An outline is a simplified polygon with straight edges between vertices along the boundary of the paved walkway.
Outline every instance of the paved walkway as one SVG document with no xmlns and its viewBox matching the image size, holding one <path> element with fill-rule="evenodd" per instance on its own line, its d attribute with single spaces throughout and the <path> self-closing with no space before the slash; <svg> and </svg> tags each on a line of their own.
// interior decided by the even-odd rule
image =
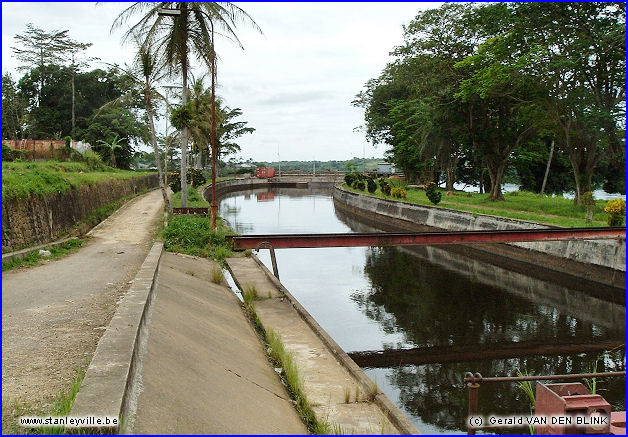
<svg viewBox="0 0 628 437">
<path fill-rule="evenodd" d="M 117 299 L 128 289 L 128 282 L 132 280 L 150 248 L 153 236 L 162 217 L 163 208 L 160 190 L 155 190 L 129 202 L 92 231 L 88 244 L 70 256 L 35 267 L 2 273 L 2 380 L 3 432 L 7 432 L 15 419 L 14 402 L 18 402 L 32 408 L 35 412 L 45 410 L 60 392 L 68 389 L 77 368 L 86 368 L 99 340 L 115 311 Z"/>
<path fill-rule="evenodd" d="M 129 431 L 135 434 L 307 434 L 306 430 L 277 374 L 269 364 L 259 339 L 246 319 L 238 299 L 226 285 L 211 283 L 211 271 L 218 265 L 207 260 L 178 254 L 164 253 L 161 259 L 154 297 L 148 321 L 148 337 L 141 363 L 140 392 L 136 401 L 137 409 Z"/>
</svg>

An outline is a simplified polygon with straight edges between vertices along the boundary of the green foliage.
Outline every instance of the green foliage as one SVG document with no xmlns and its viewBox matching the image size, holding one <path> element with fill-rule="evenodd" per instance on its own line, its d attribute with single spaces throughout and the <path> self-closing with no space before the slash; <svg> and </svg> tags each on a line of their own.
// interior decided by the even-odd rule
<svg viewBox="0 0 628 437">
<path fill-rule="evenodd" d="M 374 193 L 377 189 L 377 185 L 373 178 L 368 178 L 366 182 L 367 184 L 367 189 L 369 193 Z"/>
<path fill-rule="evenodd" d="M 184 127 L 189 127 L 192 121 L 193 115 L 192 105 L 190 101 L 185 105 L 178 105 L 173 108 L 171 112 L 170 121 L 173 127 L 181 131 Z"/>
<path fill-rule="evenodd" d="M 406 199 L 407 197 L 407 191 L 403 188 L 399 187 L 395 187 L 391 189 L 391 193 L 392 197 L 398 198 L 401 199 Z"/>
<path fill-rule="evenodd" d="M 39 250 L 37 250 L 30 252 L 23 257 L 13 259 L 2 263 L 2 272 L 17 268 L 35 266 L 40 264 L 46 260 L 51 260 L 60 258 L 75 252 L 83 245 L 84 241 L 79 239 L 72 239 L 56 246 L 49 246 L 42 248 L 50 251 L 51 255 L 47 257 L 43 257 L 39 254 Z"/>
<path fill-rule="evenodd" d="M 440 202 L 442 197 L 442 193 L 438 190 L 438 188 L 434 182 L 430 182 L 427 186 L 425 190 L 427 198 L 435 205 L 436 205 Z"/>
<path fill-rule="evenodd" d="M 221 263 L 232 254 L 231 247 L 225 237 L 232 232 L 222 220 L 217 220 L 217 226 L 216 233 L 212 232 L 210 218 L 207 216 L 183 215 L 173 215 L 170 219 L 167 227 L 163 230 L 161 234 L 164 240 L 164 246 L 167 251 L 181 253 L 213 259 Z"/>
<path fill-rule="evenodd" d="M 203 199 L 201 195 L 196 188 L 188 186 L 187 197 L 188 207 L 208 207 L 210 206 L 208 202 Z M 173 207 L 181 207 L 181 192 L 180 190 L 173 194 L 171 198 L 171 202 Z"/>
<path fill-rule="evenodd" d="M 101 156 L 97 153 L 91 150 L 87 150 L 82 153 L 82 160 L 87 166 L 89 170 L 96 171 L 107 171 L 108 167 L 103 163 Z"/>
<path fill-rule="evenodd" d="M 345 183 L 349 186 L 352 186 L 353 184 L 357 179 L 357 173 L 352 172 L 350 173 L 346 173 L 344 177 L 344 179 Z"/>
<path fill-rule="evenodd" d="M 361 191 L 364 191 L 366 187 L 366 183 L 364 180 L 360 179 L 357 179 L 353 182 L 352 187 Z"/>
<path fill-rule="evenodd" d="M 186 176 L 187 182 L 192 185 L 196 187 L 200 187 L 201 185 L 205 184 L 207 180 L 201 169 L 187 169 Z M 172 172 L 168 174 L 168 184 L 174 193 L 177 193 L 181 191 L 181 185 L 180 172 Z"/>
<path fill-rule="evenodd" d="M 9 147 L 3 142 L 2 143 L 2 161 L 13 161 L 14 157 L 13 150 Z"/>
<path fill-rule="evenodd" d="M 603 211 L 607 213 L 607 222 L 609 226 L 622 226 L 624 222 L 625 213 L 626 209 L 626 204 L 624 200 L 620 198 L 608 201 Z"/>
</svg>

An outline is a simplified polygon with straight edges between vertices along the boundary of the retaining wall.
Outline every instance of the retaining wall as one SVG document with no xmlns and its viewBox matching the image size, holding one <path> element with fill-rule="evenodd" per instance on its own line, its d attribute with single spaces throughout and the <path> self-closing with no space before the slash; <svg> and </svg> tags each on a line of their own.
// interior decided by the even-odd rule
<svg viewBox="0 0 628 437">
<path fill-rule="evenodd" d="M 70 191 L 43 196 L 33 195 L 26 198 L 3 200 L 2 205 L 2 251 L 7 252 L 23 247 L 50 242 L 71 230 L 79 222 L 100 207 L 126 196 L 134 194 L 145 189 L 155 188 L 158 184 L 158 177 L 155 173 L 130 179 L 113 179 L 90 185 L 83 185 Z"/>
<path fill-rule="evenodd" d="M 380 219 L 386 217 L 420 225 L 455 231 L 470 230 L 494 230 L 544 228 L 551 227 L 532 222 L 452 210 L 436 207 L 425 206 L 399 201 L 378 198 L 352 192 L 336 185 L 333 192 L 334 200 L 341 203 L 348 209 L 359 213 L 378 216 Z M 626 272 L 626 242 L 624 238 L 620 240 L 592 240 L 514 243 L 507 244 L 563 258 L 622 271 Z"/>
</svg>

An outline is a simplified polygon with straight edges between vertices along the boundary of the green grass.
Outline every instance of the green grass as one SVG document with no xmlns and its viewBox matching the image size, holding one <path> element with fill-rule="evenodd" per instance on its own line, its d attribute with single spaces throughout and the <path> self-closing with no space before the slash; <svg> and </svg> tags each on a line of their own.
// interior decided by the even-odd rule
<svg viewBox="0 0 628 437">
<path fill-rule="evenodd" d="M 172 215 L 168 222 L 168 226 L 162 230 L 161 235 L 164 241 L 164 246 L 167 251 L 180 253 L 212 259 L 224 264 L 225 259 L 233 255 L 232 247 L 226 240 L 226 235 L 233 233 L 224 221 L 218 217 L 217 222 L 217 233 L 211 231 L 211 224 L 209 216 L 187 215 Z"/>
<path fill-rule="evenodd" d="M 187 194 L 187 207 L 202 208 L 202 207 L 209 208 L 210 204 L 204 200 L 199 192 L 196 188 L 192 187 L 188 187 Z M 171 196 L 171 201 L 172 207 L 176 208 L 181 207 L 181 190 Z"/>
<path fill-rule="evenodd" d="M 265 330 L 265 335 L 270 357 L 274 364 L 281 366 L 282 370 L 282 375 L 288 388 L 296 402 L 296 408 L 309 430 L 313 434 L 329 434 L 331 430 L 329 423 L 319 421 L 316 417 L 304 393 L 303 380 L 299 373 L 292 354 L 287 352 L 282 343 L 279 335 L 270 328 Z"/>
<path fill-rule="evenodd" d="M 69 415 L 85 375 L 85 370 L 77 370 L 74 378 L 68 390 L 60 392 L 57 396 L 51 408 L 45 411 L 36 411 L 29 405 L 24 403 L 16 402 L 13 407 L 14 411 L 15 423 L 11 424 L 10 429 L 12 434 L 49 435 L 53 435 L 68 434 L 63 426 L 42 427 L 30 428 L 19 426 L 19 417 L 22 416 L 64 417 Z M 70 430 L 70 434 L 88 434 L 99 433 L 98 429 L 78 429 L 74 430 Z"/>
<path fill-rule="evenodd" d="M 45 257 L 39 254 L 39 249 L 33 251 L 28 253 L 23 257 L 13 259 L 2 263 L 2 270 L 3 272 L 17 268 L 34 266 L 42 264 L 46 260 L 57 259 L 68 255 L 77 251 L 84 244 L 84 240 L 76 239 L 71 239 L 57 246 L 44 247 L 43 249 L 51 251 L 51 256 Z"/>
<path fill-rule="evenodd" d="M 453 195 L 446 195 L 445 190 L 440 190 L 442 194 L 442 200 L 437 206 L 443 208 L 470 212 L 476 214 L 484 214 L 523 220 L 563 227 L 581 227 L 606 226 L 606 214 L 603 209 L 607 201 L 601 200 L 596 201 L 592 223 L 585 223 L 585 212 L 583 207 L 574 205 L 573 200 L 560 197 L 540 196 L 535 193 L 518 191 L 505 194 L 505 201 L 489 201 L 489 194 L 469 193 L 458 191 Z M 427 197 L 424 190 L 408 190 L 406 202 L 422 205 L 434 206 Z M 389 196 L 384 195 L 379 188 L 372 194 L 350 188 L 345 183 L 344 188 L 356 192 L 377 197 L 396 200 Z M 395 181 L 396 186 L 399 182 Z"/>
<path fill-rule="evenodd" d="M 105 180 L 134 178 L 139 176 L 138 173 L 106 167 L 94 170 L 85 162 L 70 162 L 44 161 L 42 162 L 2 162 L 2 196 L 3 200 L 26 198 L 31 195 L 43 195 L 55 193 L 64 193 L 83 185 L 95 184 Z"/>
</svg>

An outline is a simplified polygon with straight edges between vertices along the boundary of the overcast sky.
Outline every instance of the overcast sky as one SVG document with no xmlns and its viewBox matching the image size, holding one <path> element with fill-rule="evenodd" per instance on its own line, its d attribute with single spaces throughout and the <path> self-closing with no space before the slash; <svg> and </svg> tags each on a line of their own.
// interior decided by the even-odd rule
<svg viewBox="0 0 628 437">
<path fill-rule="evenodd" d="M 224 98 L 228 106 L 242 108 L 243 117 L 257 131 L 240 139 L 242 159 L 276 161 L 278 149 L 282 160 L 343 160 L 362 155 L 381 157 L 384 151 L 383 147 L 374 148 L 366 142 L 363 133 L 353 131 L 363 122 L 363 111 L 350 105 L 367 80 L 377 76 L 389 59 L 388 52 L 402 41 L 402 25 L 408 23 L 419 10 L 437 7 L 442 3 L 252 3 L 237 3 L 249 13 L 263 30 L 263 36 L 244 26 L 237 32 L 245 48 L 241 50 L 228 40 L 217 38 L 218 68 L 218 94 Z M 2 72 L 11 72 L 17 79 L 16 62 L 11 53 L 15 33 L 22 33 L 29 22 L 46 30 L 68 30 L 74 40 L 94 43 L 87 53 L 109 63 L 129 63 L 133 56 L 132 48 L 121 46 L 122 29 L 110 34 L 110 25 L 127 3 L 8 3 L 2 2 Z M 162 118 L 160 129 L 166 128 Z"/>
</svg>

